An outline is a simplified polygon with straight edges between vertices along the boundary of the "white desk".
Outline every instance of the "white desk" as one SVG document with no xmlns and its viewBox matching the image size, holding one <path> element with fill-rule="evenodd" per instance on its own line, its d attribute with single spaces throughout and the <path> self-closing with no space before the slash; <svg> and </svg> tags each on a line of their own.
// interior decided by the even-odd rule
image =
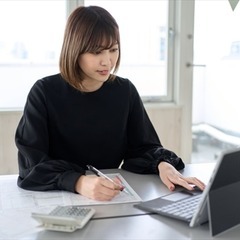
<svg viewBox="0 0 240 240">
<path fill-rule="evenodd" d="M 211 239 L 240 239 L 240 225 L 214 238 L 210 236 L 209 228 L 207 224 L 194 228 L 190 228 L 186 223 L 164 217 L 154 214 L 150 214 L 124 217 L 120 217 L 100 219 L 94 219 L 90 221 L 84 229 L 69 233 L 56 232 L 41 230 L 36 227 L 29 228 L 35 221 L 31 218 L 29 213 L 24 214 L 28 221 L 23 222 L 27 225 L 20 228 L 18 236 L 11 234 L 10 231 L 11 227 L 14 229 L 21 225 L 19 218 L 19 210 L 17 215 L 8 216 L 8 222 L 2 225 L 3 221 L 2 213 L 0 209 L 0 239 L 2 240 L 13 239 L 24 240 L 28 239 L 35 240 L 45 239 L 43 240 L 78 239 L 104 240 L 102 239 L 121 240 L 125 239 L 128 240 L 147 240 L 169 240 L 167 239 L 175 240 L 196 239 L 200 240 Z M 109 170 L 108 173 L 119 171 L 121 174 L 139 195 L 144 200 L 148 200 L 169 193 L 168 189 L 162 184 L 157 175 L 140 175 L 120 170 Z M 197 176 L 205 182 L 208 181 L 215 164 L 188 164 L 182 173 L 187 176 Z M 111 211 L 114 209 L 120 212 L 127 209 L 131 210 L 132 204 L 119 204 L 113 205 L 97 206 L 97 210 L 106 211 Z M 7 227 L 8 233 L 2 229 L 3 225 Z M 0 176 L 0 184 L 3 178 L 7 176 Z M 16 176 L 10 176 L 10 178 L 16 179 Z M 24 206 L 24 198 L 22 203 Z"/>
</svg>

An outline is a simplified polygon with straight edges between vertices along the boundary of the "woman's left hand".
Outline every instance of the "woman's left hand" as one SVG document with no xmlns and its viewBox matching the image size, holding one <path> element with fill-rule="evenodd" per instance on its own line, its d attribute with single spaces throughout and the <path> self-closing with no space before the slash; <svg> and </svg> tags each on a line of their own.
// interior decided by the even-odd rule
<svg viewBox="0 0 240 240">
<path fill-rule="evenodd" d="M 170 164 L 166 162 L 160 162 L 159 166 L 158 164 L 159 175 L 163 183 L 167 186 L 169 190 L 173 191 L 174 190 L 176 185 L 182 186 L 183 187 L 189 190 L 193 190 L 194 189 L 193 186 L 194 184 L 196 186 L 202 190 L 204 190 L 205 186 L 205 184 L 197 178 L 195 177 L 185 177 Z"/>
</svg>

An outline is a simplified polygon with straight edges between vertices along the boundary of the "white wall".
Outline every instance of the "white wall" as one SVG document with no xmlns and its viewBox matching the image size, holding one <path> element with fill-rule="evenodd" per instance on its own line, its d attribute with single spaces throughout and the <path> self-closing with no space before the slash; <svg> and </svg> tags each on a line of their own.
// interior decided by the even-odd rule
<svg viewBox="0 0 240 240">
<path fill-rule="evenodd" d="M 180 154 L 180 142 L 181 120 L 181 109 L 177 107 L 173 106 L 159 106 L 159 104 L 147 104 L 146 107 L 147 111 L 160 138 L 162 143 L 165 147 L 174 151 L 178 154 Z M 11 174 L 18 173 L 17 155 L 17 151 L 14 140 L 15 131 L 18 123 L 21 117 L 22 113 L 21 111 L 0 111 L 0 174 Z"/>
</svg>

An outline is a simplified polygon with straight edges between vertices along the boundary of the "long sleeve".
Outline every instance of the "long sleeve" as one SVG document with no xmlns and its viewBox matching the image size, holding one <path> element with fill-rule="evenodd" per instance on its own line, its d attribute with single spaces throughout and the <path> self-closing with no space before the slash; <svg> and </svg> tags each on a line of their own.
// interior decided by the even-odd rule
<svg viewBox="0 0 240 240">
<path fill-rule="evenodd" d="M 64 160 L 60 158 L 51 158 L 51 154 L 49 152 L 49 125 L 47 120 L 49 116 L 47 109 L 47 105 L 48 103 L 39 83 L 34 85 L 29 94 L 22 118 L 19 123 L 16 133 L 15 139 L 18 150 L 19 176 L 18 181 L 18 185 L 23 188 L 31 190 L 54 190 L 59 189 L 74 192 L 74 184 L 81 175 L 85 173 L 85 170 L 73 163 Z"/>
<path fill-rule="evenodd" d="M 122 166 L 123 169 L 133 172 L 143 174 L 157 174 L 159 173 L 158 168 L 159 162 L 163 161 L 167 162 L 173 166 L 178 170 L 182 170 L 185 166 L 181 158 L 180 158 L 173 152 L 169 150 L 159 146 L 160 147 L 151 148 L 146 152 L 142 154 L 142 156 L 134 158 L 126 158 L 123 165 Z"/>
<path fill-rule="evenodd" d="M 134 86 L 132 86 L 132 104 L 130 110 L 128 124 L 128 151 L 123 163 L 122 167 L 123 169 L 138 173 L 158 173 L 158 169 L 157 167 L 160 162 L 163 161 L 167 162 L 172 165 L 178 170 L 182 169 L 184 168 L 184 164 L 181 158 L 180 158 L 173 152 L 163 147 L 149 118 L 144 107 L 140 97 Z"/>
</svg>

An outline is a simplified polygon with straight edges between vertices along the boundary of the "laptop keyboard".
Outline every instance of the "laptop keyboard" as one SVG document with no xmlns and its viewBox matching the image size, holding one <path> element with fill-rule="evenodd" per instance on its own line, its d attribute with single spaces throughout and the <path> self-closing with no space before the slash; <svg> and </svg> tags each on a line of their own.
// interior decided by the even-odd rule
<svg viewBox="0 0 240 240">
<path fill-rule="evenodd" d="M 160 208 L 157 210 L 165 215 L 173 215 L 178 218 L 188 220 L 192 218 L 194 211 L 195 211 L 201 197 L 201 194 L 176 202 Z"/>
</svg>

